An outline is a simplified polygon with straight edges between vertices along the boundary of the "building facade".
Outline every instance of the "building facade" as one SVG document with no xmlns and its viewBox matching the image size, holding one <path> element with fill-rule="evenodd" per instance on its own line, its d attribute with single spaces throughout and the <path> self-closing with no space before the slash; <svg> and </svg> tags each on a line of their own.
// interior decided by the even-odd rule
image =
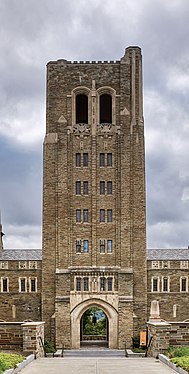
<svg viewBox="0 0 189 374">
<path fill-rule="evenodd" d="M 1 309 L 0 316 L 1 320 L 24 319 L 41 319 L 45 322 L 47 338 L 54 342 L 57 347 L 79 348 L 82 340 L 82 317 L 89 308 L 96 307 L 103 310 L 107 319 L 107 339 L 109 348 L 122 348 L 130 344 L 132 336 L 145 328 L 151 301 L 157 298 L 160 302 L 161 317 L 167 319 L 183 320 L 188 318 L 187 308 L 183 307 L 188 303 L 188 270 L 189 250 L 149 250 L 146 258 L 146 221 L 144 134 L 142 82 L 142 59 L 140 47 L 128 47 L 120 61 L 76 61 L 72 62 L 65 60 L 52 61 L 47 64 L 47 121 L 44 145 L 43 206 L 43 257 L 39 249 L 32 254 L 21 249 L 14 260 L 15 251 L 0 249 L 1 302 L 10 298 L 7 308 Z M 25 313 L 21 314 L 21 305 L 18 301 L 23 299 Z M 35 301 L 31 305 L 27 304 L 31 298 Z M 23 262 L 25 267 L 20 268 Z"/>
</svg>

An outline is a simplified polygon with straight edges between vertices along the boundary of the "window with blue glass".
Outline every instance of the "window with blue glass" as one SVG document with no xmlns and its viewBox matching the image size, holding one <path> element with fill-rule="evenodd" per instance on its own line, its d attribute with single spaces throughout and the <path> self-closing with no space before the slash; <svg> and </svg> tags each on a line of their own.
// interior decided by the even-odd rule
<svg viewBox="0 0 189 374">
<path fill-rule="evenodd" d="M 112 240 L 107 240 L 107 251 L 108 253 L 112 253 Z"/>
<path fill-rule="evenodd" d="M 84 253 L 88 253 L 89 249 L 89 244 L 88 240 L 84 240 L 83 243 L 83 249 Z"/>
</svg>

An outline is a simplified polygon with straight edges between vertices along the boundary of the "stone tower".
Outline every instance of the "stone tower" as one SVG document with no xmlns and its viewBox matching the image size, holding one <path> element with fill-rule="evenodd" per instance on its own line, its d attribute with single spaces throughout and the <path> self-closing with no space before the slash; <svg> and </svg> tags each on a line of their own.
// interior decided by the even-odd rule
<svg viewBox="0 0 189 374">
<path fill-rule="evenodd" d="M 132 335 L 138 333 L 145 323 L 147 310 L 146 254 L 145 181 L 144 134 L 142 93 L 142 64 L 141 49 L 137 47 L 128 47 L 120 61 L 76 61 L 72 62 L 65 60 L 52 61 L 47 64 L 47 121 L 44 145 L 43 223 L 42 315 L 46 325 L 46 336 L 55 341 L 57 347 L 63 344 L 67 347 L 80 348 L 81 319 L 85 311 L 91 306 L 102 308 L 108 319 L 108 347 L 113 348 L 123 348 L 126 340 L 128 345 Z"/>
</svg>

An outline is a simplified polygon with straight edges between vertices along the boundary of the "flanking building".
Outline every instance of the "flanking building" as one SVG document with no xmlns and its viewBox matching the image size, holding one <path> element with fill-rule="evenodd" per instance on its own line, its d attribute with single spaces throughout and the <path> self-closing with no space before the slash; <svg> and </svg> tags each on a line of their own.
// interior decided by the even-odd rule
<svg viewBox="0 0 189 374">
<path fill-rule="evenodd" d="M 44 320 L 46 328 L 46 336 L 59 347 L 63 344 L 67 347 L 79 348 L 82 340 L 82 317 L 88 308 L 95 307 L 103 310 L 107 319 L 107 344 L 109 348 L 122 348 L 131 341 L 131 337 L 144 329 L 148 317 L 151 300 L 158 299 L 160 303 L 161 317 L 170 320 L 184 320 L 188 318 L 188 272 L 189 250 L 148 250 L 146 255 L 146 220 L 144 133 L 142 82 L 142 59 L 140 47 L 128 47 L 120 61 L 76 61 L 72 62 L 65 60 L 52 61 L 47 64 L 47 121 L 44 145 L 43 206 L 43 239 L 42 258 L 40 250 L 0 250 L 1 301 L 0 318 L 4 320 Z"/>
</svg>

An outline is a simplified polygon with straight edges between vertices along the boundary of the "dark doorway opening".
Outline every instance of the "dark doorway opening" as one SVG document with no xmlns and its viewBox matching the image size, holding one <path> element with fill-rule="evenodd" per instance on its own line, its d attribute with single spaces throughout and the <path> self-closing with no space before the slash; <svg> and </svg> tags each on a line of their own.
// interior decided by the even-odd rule
<svg viewBox="0 0 189 374">
<path fill-rule="evenodd" d="M 80 324 L 80 343 L 81 347 L 106 347 L 106 349 L 109 345 L 108 343 L 109 337 L 109 331 L 108 319 L 104 311 L 101 309 L 97 307 L 91 307 L 84 313 L 81 319 Z"/>
<path fill-rule="evenodd" d="M 80 94 L 76 96 L 76 124 L 81 123 L 88 124 L 88 96 L 87 96 L 83 94 Z"/>
</svg>

